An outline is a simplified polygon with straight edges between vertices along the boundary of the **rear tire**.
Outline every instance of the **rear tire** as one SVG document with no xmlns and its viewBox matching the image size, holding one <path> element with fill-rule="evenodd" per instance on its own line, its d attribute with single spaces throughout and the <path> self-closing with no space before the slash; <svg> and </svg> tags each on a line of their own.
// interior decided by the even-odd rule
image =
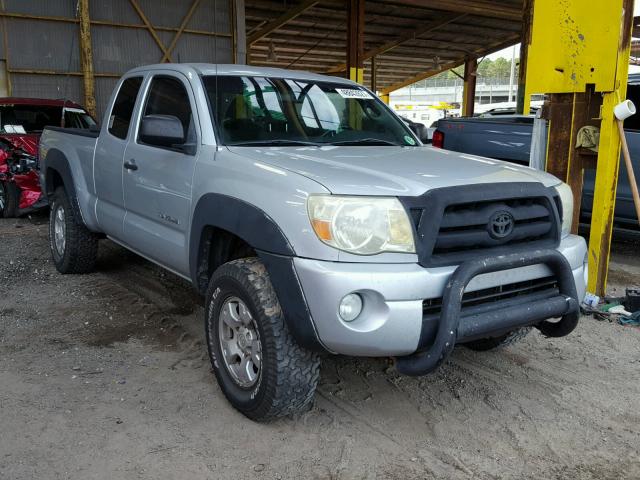
<svg viewBox="0 0 640 480">
<path fill-rule="evenodd" d="M 81 219 L 76 214 L 63 187 L 58 187 L 55 192 L 50 207 L 49 236 L 53 261 L 56 268 L 60 273 L 69 274 L 89 273 L 93 270 L 96 262 L 98 250 L 98 236 L 86 228 Z"/>
<path fill-rule="evenodd" d="M 0 215 L 4 218 L 14 218 L 17 214 L 19 205 L 20 193 L 20 189 L 14 182 L 6 181 L 0 181 Z"/>
<path fill-rule="evenodd" d="M 265 267 L 259 259 L 253 257 L 228 262 L 217 269 L 211 277 L 206 297 L 205 326 L 207 343 L 212 366 L 220 387 L 228 400 L 239 411 L 252 420 L 264 421 L 304 411 L 311 407 L 319 376 L 320 359 L 318 354 L 307 350 L 298 345 L 289 331 L 281 308 Z"/>
<path fill-rule="evenodd" d="M 528 335 L 532 328 L 533 327 L 524 327 L 512 331 L 504 335 L 493 338 L 487 338 L 464 343 L 463 345 L 468 348 L 475 351 L 486 351 L 498 348 L 503 348 L 521 340 Z"/>
</svg>

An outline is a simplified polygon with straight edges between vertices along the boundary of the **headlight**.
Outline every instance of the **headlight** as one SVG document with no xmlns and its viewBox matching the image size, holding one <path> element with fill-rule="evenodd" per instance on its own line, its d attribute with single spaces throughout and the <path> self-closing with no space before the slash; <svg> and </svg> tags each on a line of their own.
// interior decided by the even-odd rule
<svg viewBox="0 0 640 480">
<path fill-rule="evenodd" d="M 573 195 L 570 187 L 566 183 L 562 183 L 554 187 L 559 194 L 562 206 L 562 237 L 566 236 L 570 233 L 573 219 L 573 211 L 574 207 L 573 200 Z"/>
<path fill-rule="evenodd" d="M 308 213 L 313 230 L 321 241 L 335 248 L 356 254 L 369 255 L 385 252 L 415 253 L 415 246 L 411 224 L 404 208 L 396 198 L 362 197 L 323 195 L 310 195 L 307 202 Z"/>
</svg>

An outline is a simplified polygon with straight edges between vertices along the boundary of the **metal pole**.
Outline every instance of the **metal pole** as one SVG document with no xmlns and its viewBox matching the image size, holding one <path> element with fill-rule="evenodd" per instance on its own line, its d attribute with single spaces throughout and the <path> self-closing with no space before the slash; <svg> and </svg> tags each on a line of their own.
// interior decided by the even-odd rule
<svg viewBox="0 0 640 480">
<path fill-rule="evenodd" d="M 89 0 L 79 0 L 79 26 L 81 66 L 83 75 L 84 97 L 84 105 L 88 112 L 95 117 L 96 113 L 95 88 L 95 80 L 93 66 L 90 20 L 89 13 Z"/>
</svg>

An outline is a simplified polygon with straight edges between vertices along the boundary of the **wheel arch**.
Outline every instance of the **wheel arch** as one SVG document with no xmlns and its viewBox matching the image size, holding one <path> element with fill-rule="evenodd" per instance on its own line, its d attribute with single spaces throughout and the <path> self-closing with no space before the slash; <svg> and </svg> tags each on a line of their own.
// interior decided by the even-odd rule
<svg viewBox="0 0 640 480">
<path fill-rule="evenodd" d="M 295 253 L 289 241 L 274 220 L 261 209 L 242 200 L 222 194 L 210 193 L 202 196 L 198 201 L 193 213 L 189 241 L 189 263 L 191 278 L 198 291 L 204 292 L 209 279 L 202 267 L 210 253 L 211 245 L 211 234 L 217 232 L 225 232 L 234 236 L 256 251 L 263 251 L 280 255 L 293 256 Z"/>
<path fill-rule="evenodd" d="M 250 255 L 256 255 L 264 263 L 285 315 L 288 327 L 298 342 L 306 348 L 314 350 L 325 350 L 318 338 L 303 291 L 293 265 L 294 249 L 285 235 L 273 219 L 260 208 L 237 198 L 221 194 L 206 194 L 197 202 L 192 218 L 189 245 L 189 263 L 192 282 L 200 294 L 206 293 L 210 277 L 214 270 L 224 262 L 240 258 L 239 253 L 243 248 L 250 251 Z"/>
</svg>

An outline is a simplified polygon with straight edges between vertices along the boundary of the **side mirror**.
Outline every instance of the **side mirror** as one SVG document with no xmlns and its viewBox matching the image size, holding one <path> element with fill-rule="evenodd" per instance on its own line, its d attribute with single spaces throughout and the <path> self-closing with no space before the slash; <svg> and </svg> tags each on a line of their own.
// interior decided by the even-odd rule
<svg viewBox="0 0 640 480">
<path fill-rule="evenodd" d="M 172 115 L 148 115 L 143 117 L 141 122 L 139 136 L 140 141 L 146 144 L 163 147 L 175 147 L 184 144 L 185 140 L 185 134 L 183 126 L 180 120 L 176 117 Z"/>
</svg>

